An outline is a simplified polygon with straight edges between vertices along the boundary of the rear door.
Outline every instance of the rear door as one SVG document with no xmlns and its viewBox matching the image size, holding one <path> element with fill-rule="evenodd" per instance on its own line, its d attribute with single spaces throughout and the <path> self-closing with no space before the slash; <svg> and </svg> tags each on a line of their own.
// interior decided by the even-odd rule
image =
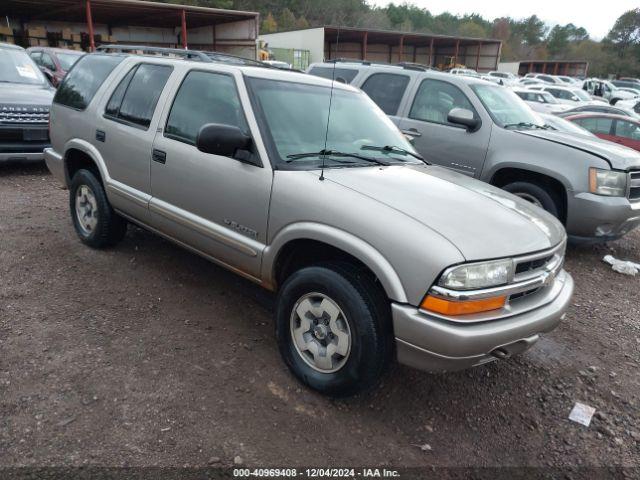
<svg viewBox="0 0 640 480">
<path fill-rule="evenodd" d="M 400 126 L 401 130 L 413 136 L 416 149 L 429 161 L 452 169 L 473 177 L 480 177 L 490 139 L 491 123 L 486 120 L 476 132 L 469 132 L 461 126 L 452 124 L 447 121 L 448 113 L 454 108 L 463 108 L 471 111 L 477 118 L 481 118 L 477 110 L 463 91 L 455 85 L 443 80 L 427 78 L 420 82 L 402 115 Z"/>
<path fill-rule="evenodd" d="M 150 209 L 153 225 L 159 230 L 238 272 L 255 278 L 259 276 L 262 253 L 266 240 L 269 203 L 273 176 L 267 159 L 263 159 L 262 166 L 244 163 L 236 159 L 202 152 L 195 145 L 199 130 L 206 124 L 213 123 L 235 126 L 257 139 L 257 134 L 251 131 L 245 109 L 251 112 L 246 90 L 239 91 L 238 78 L 222 71 L 192 69 L 187 71 L 175 93 L 167 103 L 161 125 L 158 129 L 152 149 L 146 154 L 152 156 L 151 169 L 151 191 Z M 251 153 L 260 162 L 257 150 Z"/>
<path fill-rule="evenodd" d="M 149 222 L 148 205 L 151 191 L 150 178 L 151 149 L 159 116 L 155 114 L 158 101 L 173 70 L 172 66 L 142 62 L 134 65 L 127 71 L 111 94 L 96 124 L 95 144 L 100 151 L 107 164 L 111 179 L 107 187 L 115 207 L 145 222 Z"/>
</svg>

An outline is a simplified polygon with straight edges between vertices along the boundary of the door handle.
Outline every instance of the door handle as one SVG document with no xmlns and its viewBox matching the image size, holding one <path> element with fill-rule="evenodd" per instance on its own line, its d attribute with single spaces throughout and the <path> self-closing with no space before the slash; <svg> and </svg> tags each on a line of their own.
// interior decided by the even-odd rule
<svg viewBox="0 0 640 480">
<path fill-rule="evenodd" d="M 406 130 L 402 130 L 401 133 L 417 138 L 422 136 L 422 135 L 417 129 L 413 128 L 410 128 Z"/>
<path fill-rule="evenodd" d="M 166 162 L 166 153 L 163 151 L 155 149 L 153 149 L 152 154 L 152 160 L 156 162 L 161 164 L 165 164 Z"/>
</svg>

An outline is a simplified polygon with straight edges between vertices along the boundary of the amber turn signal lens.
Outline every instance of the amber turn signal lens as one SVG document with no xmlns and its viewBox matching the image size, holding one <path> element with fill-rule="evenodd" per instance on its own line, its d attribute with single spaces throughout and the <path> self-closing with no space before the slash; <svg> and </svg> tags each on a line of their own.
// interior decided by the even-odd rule
<svg viewBox="0 0 640 480">
<path fill-rule="evenodd" d="M 506 296 L 493 297 L 479 300 L 461 301 L 453 301 L 427 295 L 421 304 L 421 308 L 426 310 L 445 315 L 451 316 L 478 313 L 502 308 L 506 302 Z"/>
</svg>

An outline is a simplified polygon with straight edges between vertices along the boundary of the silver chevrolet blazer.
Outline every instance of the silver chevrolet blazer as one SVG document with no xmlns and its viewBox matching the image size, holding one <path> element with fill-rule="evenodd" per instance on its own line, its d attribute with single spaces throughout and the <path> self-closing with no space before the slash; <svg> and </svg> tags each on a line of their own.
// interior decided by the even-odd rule
<svg viewBox="0 0 640 480">
<path fill-rule="evenodd" d="M 44 153 L 49 170 L 68 188 L 71 219 L 81 241 L 93 248 L 111 247 L 124 238 L 128 221 L 162 236 L 277 293 L 275 317 L 276 338 L 285 363 L 304 384 L 329 395 L 350 395 L 375 384 L 394 357 L 401 363 L 429 371 L 450 371 L 479 365 L 521 353 L 558 325 L 570 303 L 574 281 L 563 269 L 566 240 L 565 228 L 549 213 L 502 190 L 444 168 L 428 164 L 373 101 L 353 87 L 328 80 L 200 52 L 176 51 L 174 59 L 138 48 L 138 55 L 116 50 L 87 55 L 75 65 L 57 91 L 51 113 L 51 148 Z"/>
</svg>

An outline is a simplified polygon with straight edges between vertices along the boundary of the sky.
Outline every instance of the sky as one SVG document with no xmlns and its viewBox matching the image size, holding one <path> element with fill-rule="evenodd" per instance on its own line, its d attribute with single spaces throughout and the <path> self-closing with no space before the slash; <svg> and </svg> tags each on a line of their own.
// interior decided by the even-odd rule
<svg viewBox="0 0 640 480">
<path fill-rule="evenodd" d="M 605 2 L 594 0 L 585 1 L 565 0 L 431 0 L 407 0 L 407 3 L 412 3 L 422 8 L 428 9 L 431 13 L 436 15 L 446 11 L 457 15 L 477 13 L 490 20 L 498 17 L 507 16 L 514 18 L 524 18 L 535 14 L 549 25 L 572 23 L 587 30 L 592 38 L 599 40 L 605 36 L 613 25 L 618 17 L 626 11 L 636 8 L 640 5 L 640 0 L 609 0 Z M 369 3 L 378 6 L 385 6 L 390 0 L 370 0 Z M 391 2 L 397 4 L 405 3 L 403 0 Z"/>
</svg>

